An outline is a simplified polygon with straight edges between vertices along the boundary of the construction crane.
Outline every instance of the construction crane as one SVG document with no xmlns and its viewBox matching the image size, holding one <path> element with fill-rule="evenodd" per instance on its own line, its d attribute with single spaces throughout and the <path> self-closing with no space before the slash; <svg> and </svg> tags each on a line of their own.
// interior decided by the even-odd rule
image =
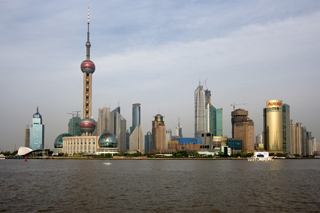
<svg viewBox="0 0 320 213">
<path fill-rule="evenodd" d="M 68 113 L 66 114 L 71 114 L 72 116 L 73 119 L 75 115 L 75 113 Z"/>
<path fill-rule="evenodd" d="M 82 112 L 80 111 L 74 111 L 72 112 L 76 112 L 76 117 L 79 117 L 79 112 Z"/>
<path fill-rule="evenodd" d="M 235 106 L 238 105 L 246 105 L 246 103 L 238 104 L 234 103 L 229 106 L 233 106 L 233 110 L 235 110 Z"/>
<path fill-rule="evenodd" d="M 206 90 L 208 90 L 207 83 L 206 85 L 207 78 L 206 78 L 203 84 L 204 87 L 205 85 Z"/>
</svg>

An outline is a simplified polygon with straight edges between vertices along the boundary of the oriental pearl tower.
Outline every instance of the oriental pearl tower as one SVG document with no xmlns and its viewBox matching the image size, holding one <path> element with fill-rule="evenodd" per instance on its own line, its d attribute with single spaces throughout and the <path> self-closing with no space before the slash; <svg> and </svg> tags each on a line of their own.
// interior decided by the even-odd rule
<svg viewBox="0 0 320 213">
<path fill-rule="evenodd" d="M 88 22 L 87 41 L 85 45 L 86 45 L 86 60 L 84 60 L 81 64 L 81 70 L 83 73 L 83 118 L 80 123 L 79 125 L 83 136 L 91 136 L 95 128 L 95 122 L 92 118 L 92 113 L 91 115 L 92 109 L 92 74 L 94 73 L 95 69 L 95 65 L 90 59 L 90 48 L 91 46 L 89 38 L 89 7 L 88 9 Z"/>
</svg>

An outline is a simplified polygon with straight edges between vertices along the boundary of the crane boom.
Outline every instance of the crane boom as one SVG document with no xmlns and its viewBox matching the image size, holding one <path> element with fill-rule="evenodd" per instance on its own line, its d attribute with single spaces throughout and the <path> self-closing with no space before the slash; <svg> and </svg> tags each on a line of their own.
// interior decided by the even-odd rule
<svg viewBox="0 0 320 213">
<path fill-rule="evenodd" d="M 246 105 L 246 103 L 236 104 L 238 103 L 234 103 L 229 106 L 233 106 L 233 110 L 235 110 L 235 106 L 238 105 Z"/>
</svg>

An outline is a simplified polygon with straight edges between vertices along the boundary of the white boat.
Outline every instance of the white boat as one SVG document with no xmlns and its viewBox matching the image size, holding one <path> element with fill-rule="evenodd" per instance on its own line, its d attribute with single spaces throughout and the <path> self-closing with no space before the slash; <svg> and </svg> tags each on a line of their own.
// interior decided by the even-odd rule
<svg viewBox="0 0 320 213">
<path fill-rule="evenodd" d="M 0 159 L 5 159 L 5 156 L 2 154 L 0 154 Z"/>
<path fill-rule="evenodd" d="M 273 161 L 273 158 L 269 157 L 269 153 L 267 152 L 254 152 L 254 156 L 248 158 L 248 161 Z"/>
</svg>

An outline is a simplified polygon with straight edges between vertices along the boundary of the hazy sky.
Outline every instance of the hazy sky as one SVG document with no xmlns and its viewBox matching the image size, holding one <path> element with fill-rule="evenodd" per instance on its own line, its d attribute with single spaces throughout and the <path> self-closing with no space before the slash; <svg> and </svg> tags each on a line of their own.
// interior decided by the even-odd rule
<svg viewBox="0 0 320 213">
<path fill-rule="evenodd" d="M 82 73 L 79 66 L 86 56 L 85 48 L 87 25 L 87 8 L 90 7 L 90 24 L 91 58 L 97 67 L 93 77 L 93 115 L 96 120 L 98 109 L 107 106 L 112 110 L 120 105 L 122 115 L 127 119 L 127 129 L 132 125 L 132 103 L 141 103 L 143 135 L 151 130 L 153 116 L 158 113 L 163 114 L 166 128 L 174 131 L 180 117 L 184 137 L 194 137 L 194 91 L 200 82 L 206 81 L 207 88 L 212 92 L 212 103 L 215 107 L 224 109 L 224 135 L 231 137 L 231 103 L 247 103 L 237 107 L 249 110 L 249 116 L 255 123 L 255 134 L 261 133 L 263 126 L 263 110 L 267 100 L 278 99 L 290 105 L 293 122 L 300 122 L 320 141 L 319 121 L 320 117 L 317 113 L 320 107 L 319 83 L 320 77 L 320 0 L 247 1 L 203 0 L 168 0 L 78 1 L 20 1 L 2 0 L 0 10 L 0 24 L 1 104 L 0 149 L 5 150 L 12 150 L 24 145 L 24 134 L 26 125 L 32 123 L 32 117 L 38 105 L 45 125 L 45 148 L 53 148 L 54 139 L 60 134 L 68 131 L 67 126 L 71 111 L 82 110 Z"/>
</svg>

